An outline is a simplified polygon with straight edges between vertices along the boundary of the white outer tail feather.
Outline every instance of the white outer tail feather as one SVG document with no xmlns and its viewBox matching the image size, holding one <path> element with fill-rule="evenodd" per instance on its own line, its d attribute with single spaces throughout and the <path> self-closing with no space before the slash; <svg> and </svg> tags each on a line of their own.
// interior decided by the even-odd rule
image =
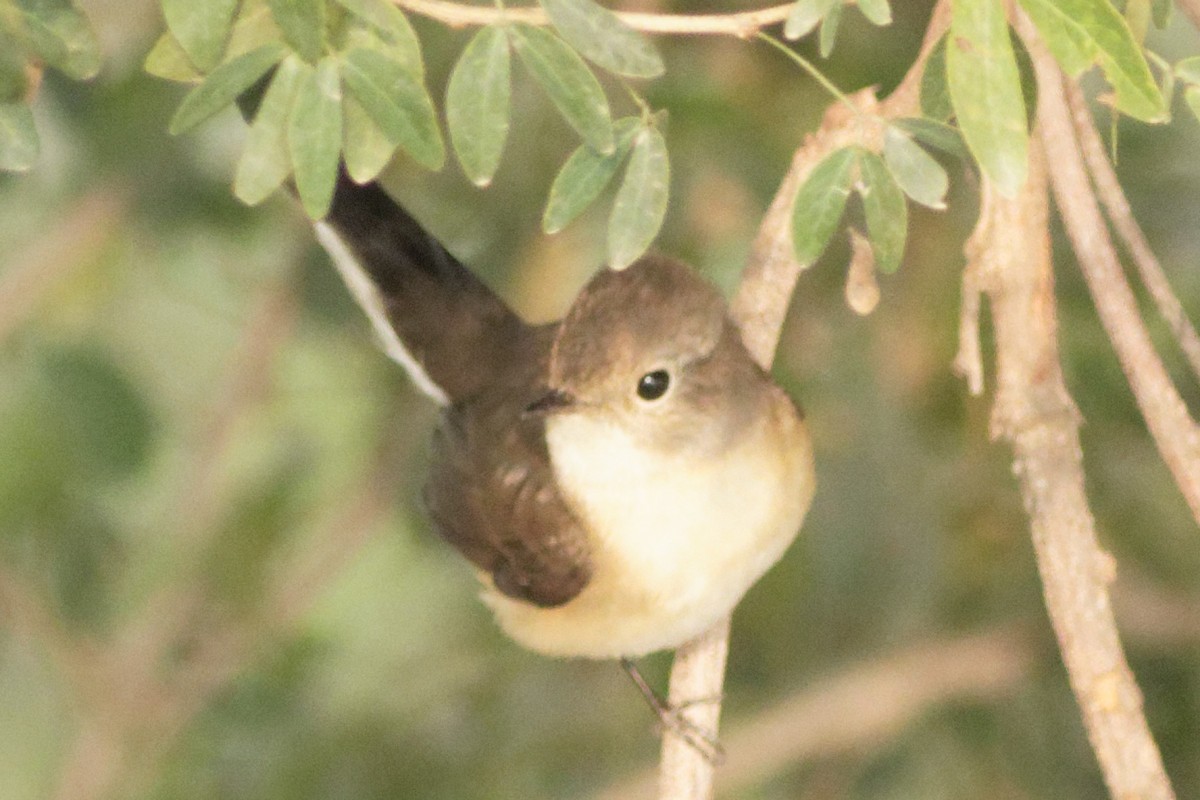
<svg viewBox="0 0 1200 800">
<path fill-rule="evenodd" d="M 441 405 L 447 405 L 449 400 L 445 393 L 430 377 L 401 341 L 387 319 L 379 290 L 346 244 L 333 227 L 324 222 L 315 222 L 314 226 L 317 238 L 329 255 L 351 294 L 367 316 L 386 355 L 404 368 L 417 388 Z"/>
</svg>

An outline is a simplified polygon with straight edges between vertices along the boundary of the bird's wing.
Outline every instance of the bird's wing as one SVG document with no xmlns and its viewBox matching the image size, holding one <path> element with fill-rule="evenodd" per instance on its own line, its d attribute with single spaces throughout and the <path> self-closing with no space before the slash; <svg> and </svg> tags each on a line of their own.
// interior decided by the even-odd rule
<svg viewBox="0 0 1200 800">
<path fill-rule="evenodd" d="M 490 573 L 499 592 L 543 606 L 558 606 L 577 595 L 590 579 L 591 565 L 585 532 L 560 496 L 549 465 L 542 420 L 522 413 L 542 388 L 553 329 L 531 327 L 521 320 L 377 184 L 356 185 L 342 171 L 329 216 L 317 226 L 318 235 L 391 356 L 406 367 L 417 384 L 446 407 L 436 435 L 426 500 L 439 533 L 475 564 Z"/>
<path fill-rule="evenodd" d="M 593 571 L 586 531 L 560 494 L 550 466 L 542 419 L 522 412 L 537 395 L 538 381 L 514 374 L 505 389 L 467 405 L 448 409 L 435 436 L 432 473 L 426 488 L 426 499 L 439 533 L 479 567 L 491 573 L 496 588 L 504 594 L 545 607 L 560 606 L 575 597 L 587 585 Z M 541 337 L 548 348 L 549 337 Z"/>
</svg>

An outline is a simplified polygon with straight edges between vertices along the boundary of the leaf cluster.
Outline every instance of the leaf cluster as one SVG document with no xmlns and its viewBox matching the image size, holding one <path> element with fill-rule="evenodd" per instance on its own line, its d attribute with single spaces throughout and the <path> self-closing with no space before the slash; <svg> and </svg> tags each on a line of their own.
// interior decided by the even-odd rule
<svg viewBox="0 0 1200 800">
<path fill-rule="evenodd" d="M 430 170 L 442 169 L 447 155 L 436 105 L 427 85 L 419 39 L 402 11 L 386 0 L 163 0 L 168 29 L 147 58 L 147 70 L 161 77 L 194 84 L 170 123 L 173 134 L 188 131 L 236 102 L 239 96 L 263 80 L 267 84 L 236 171 L 234 194 L 251 205 L 262 201 L 291 178 L 308 215 L 319 219 L 329 208 L 340 160 L 356 182 L 372 181 L 399 151 Z M 542 0 L 553 30 L 503 19 L 476 32 L 457 60 L 445 91 L 444 112 L 451 147 L 469 180 L 486 187 L 498 170 L 510 128 L 513 55 L 583 142 L 566 162 L 551 192 L 544 219 L 547 231 L 558 230 L 589 206 L 624 163 L 625 173 L 610 216 L 610 262 L 623 267 L 646 250 L 665 217 L 669 178 L 667 154 L 658 119 L 630 86 L 625 85 L 641 114 L 614 121 L 607 93 L 592 66 L 599 67 L 620 80 L 654 77 L 664 72 L 663 62 L 650 41 L 591 0 Z"/>
<path fill-rule="evenodd" d="M 98 43 L 87 19 L 69 0 L 0 0 L 0 171 L 27 171 L 37 162 L 40 144 L 29 102 L 35 92 L 43 69 L 48 66 L 76 79 L 88 79 L 98 72 L 101 60 Z"/>
<path fill-rule="evenodd" d="M 440 109 L 427 83 L 420 41 L 404 13 L 391 0 L 161 0 L 167 29 L 146 59 L 150 73 L 193 85 L 170 123 L 173 134 L 188 131 L 228 107 L 258 83 L 265 88 L 236 170 L 234 193 L 249 205 L 259 203 L 290 181 L 311 218 L 320 218 L 329 209 L 339 162 L 358 183 L 375 179 L 399 152 L 431 171 L 444 167 L 448 142 L 466 177 L 481 187 L 494 180 L 511 131 L 513 57 L 582 140 L 553 181 L 543 215 L 543 229 L 553 234 L 595 203 L 605 188 L 622 173 L 609 216 L 608 257 L 615 268 L 629 264 L 649 247 L 665 219 L 671 172 L 662 120 L 627 81 L 659 77 L 666 68 L 652 41 L 593 0 L 538 0 L 552 25 L 542 28 L 514 20 L 498 5 L 494 21 L 474 32 L 454 64 Z M 849 194 L 858 193 L 878 270 L 892 272 L 901 262 L 906 235 L 906 197 L 931 208 L 943 208 L 948 174 L 925 146 L 968 157 L 1001 192 L 1013 193 L 1025 179 L 1034 86 L 1029 59 L 1013 35 L 1001 0 L 953 0 L 950 29 L 927 59 L 921 89 L 921 118 L 891 122 L 880 146 L 835 153 L 800 191 L 793 228 L 797 259 L 808 265 L 819 256 L 837 227 Z M 1120 8 L 1109 0 L 1019 0 L 1047 46 L 1071 77 L 1098 66 L 1112 90 L 1104 98 L 1116 112 L 1147 122 L 1166 122 L 1177 82 L 1191 110 L 1200 118 L 1200 60 L 1192 57 L 1172 66 L 1142 47 L 1148 28 L 1169 22 L 1170 0 L 1127 0 Z M 36 159 L 37 139 L 24 97 L 29 91 L 29 63 L 50 64 L 77 79 L 97 71 L 100 57 L 85 19 L 65 0 L 0 0 L 0 129 L 0 168 L 25 169 Z M 841 0 L 796 0 L 782 29 L 789 41 L 815 33 L 821 56 L 832 53 L 846 3 Z M 889 0 L 856 0 L 857 9 L 874 25 L 891 24 Z M 627 92 L 635 113 L 619 117 L 609 99 L 612 84 Z M 765 35 L 837 95 L 838 89 L 795 52 Z"/>
<path fill-rule="evenodd" d="M 924 68 L 920 90 L 921 117 L 899 120 L 887 126 L 881 155 L 859 147 L 847 147 L 830 154 L 811 174 L 797 194 L 792 228 L 795 256 L 805 266 L 820 257 L 838 226 L 850 194 L 859 193 L 876 268 L 886 273 L 896 270 L 903 254 L 907 222 L 904 196 L 932 208 L 943 208 L 948 174 L 921 145 L 927 145 L 953 156 L 969 157 L 999 190 L 1010 195 L 1024 182 L 1035 99 L 1031 60 L 1010 28 L 1003 3 L 998 0 L 953 0 L 950 29 L 931 51 Z M 1188 58 L 1173 67 L 1152 53 L 1145 52 L 1142 43 L 1149 23 L 1163 28 L 1169 21 L 1171 5 L 1164 0 L 1128 2 L 1123 13 L 1108 0 L 1019 0 L 1064 72 L 1073 77 L 1098 66 L 1113 90 L 1103 98 L 1115 111 L 1149 123 L 1166 122 L 1176 79 L 1187 84 L 1183 94 L 1200 119 L 1200 58 Z M 841 4 L 830 0 L 797 0 L 784 27 L 787 38 L 797 38 L 819 27 L 821 55 L 829 54 Z M 872 2 L 858 5 L 872 21 L 884 23 L 888 16 Z M 1156 82 L 1150 64 L 1157 65 L 1162 76 Z"/>
</svg>

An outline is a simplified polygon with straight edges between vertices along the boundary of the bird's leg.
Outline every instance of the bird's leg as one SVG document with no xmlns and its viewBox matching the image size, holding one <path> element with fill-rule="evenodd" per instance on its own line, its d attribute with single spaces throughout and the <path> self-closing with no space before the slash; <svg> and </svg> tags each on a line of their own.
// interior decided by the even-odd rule
<svg viewBox="0 0 1200 800">
<path fill-rule="evenodd" d="M 724 749 L 712 733 L 702 728 L 682 713 L 684 709 L 690 706 L 708 703 L 720 702 L 721 697 L 689 700 L 673 706 L 661 697 L 649 684 L 631 659 L 621 658 L 620 663 L 659 720 L 662 727 L 677 735 L 715 766 L 723 762 L 725 757 Z"/>
</svg>

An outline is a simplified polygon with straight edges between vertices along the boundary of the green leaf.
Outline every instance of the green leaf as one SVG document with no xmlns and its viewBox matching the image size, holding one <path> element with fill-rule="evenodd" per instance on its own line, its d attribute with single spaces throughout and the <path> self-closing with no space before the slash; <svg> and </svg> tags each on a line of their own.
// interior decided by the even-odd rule
<svg viewBox="0 0 1200 800">
<path fill-rule="evenodd" d="M 1200 121 L 1200 87 L 1190 86 L 1185 90 L 1184 97 L 1191 111 L 1198 121 Z"/>
<path fill-rule="evenodd" d="M 344 55 L 343 77 L 349 90 L 390 140 L 397 142 L 416 160 L 429 169 L 440 169 L 445 160 L 445 151 L 432 102 L 420 80 L 401 64 L 382 52 L 357 46 Z"/>
<path fill-rule="evenodd" d="M 243 0 L 243 5 L 233 25 L 224 57 L 228 61 L 265 45 L 277 42 L 282 38 L 282 33 L 276 24 L 270 10 L 264 0 Z"/>
<path fill-rule="evenodd" d="M 449 79 L 445 110 L 450 138 L 465 174 L 475 185 L 484 186 L 489 184 L 498 166 L 509 129 L 511 80 L 510 56 L 507 36 L 501 28 L 484 27 L 474 36 L 462 53 Z"/>
<path fill-rule="evenodd" d="M 1065 24 L 1054 5 L 1054 0 L 1048 2 L 1020 3 L 1034 23 L 1048 48 L 1064 71 L 1073 77 L 1077 76 L 1094 64 L 1097 56 L 1092 41 L 1085 31 L 1076 25 Z"/>
<path fill-rule="evenodd" d="M 946 71 L 946 58 L 947 36 L 943 36 L 934 47 L 927 59 L 923 70 L 920 88 L 920 103 L 922 114 L 929 119 L 941 122 L 948 120 L 954 115 L 948 87 Z"/>
<path fill-rule="evenodd" d="M 101 60 L 99 45 L 85 16 L 66 2 L 53 0 L 18 0 L 17 5 L 22 15 L 30 45 L 50 65 L 72 78 L 80 80 L 91 78 L 99 71 Z"/>
<path fill-rule="evenodd" d="M 5 35 L 0 27 L 0 103 L 23 100 L 28 87 L 28 83 L 25 71 L 26 61 L 24 54 L 16 41 Z"/>
<path fill-rule="evenodd" d="M 826 15 L 834 3 L 841 0 L 796 0 L 791 9 L 784 26 L 784 38 L 793 41 L 797 40 L 810 33 Z"/>
<path fill-rule="evenodd" d="M 565 163 L 552 184 L 542 222 L 543 230 L 550 235 L 560 231 L 592 203 L 614 175 L 631 148 L 634 135 L 642 129 L 642 121 L 636 117 L 627 117 L 614 122 L 615 146 L 613 152 L 607 155 L 599 153 L 585 144 L 576 149 Z"/>
<path fill-rule="evenodd" d="M 330 56 L 321 60 L 317 68 L 300 78 L 288 122 L 287 137 L 297 190 L 309 218 L 316 219 L 323 217 L 328 211 L 335 185 L 342 137 L 341 86 L 339 78 L 339 65 L 336 57 Z"/>
<path fill-rule="evenodd" d="M 1011 196 L 1024 183 L 1027 166 L 1028 136 L 1025 110 L 1017 65 L 1001 0 L 953 0 L 951 30 L 947 48 L 947 75 L 950 94 L 959 126 L 970 150 L 984 172 L 1003 194 Z"/>
<path fill-rule="evenodd" d="M 844 6 L 840 0 L 831 4 L 827 14 L 823 18 L 819 34 L 819 53 L 822 58 L 828 58 L 831 54 L 836 42 L 836 38 L 842 13 Z"/>
<path fill-rule="evenodd" d="M 30 108 L 21 102 L 0 104 L 0 170 L 19 172 L 29 170 L 37 161 L 39 154 L 39 139 Z"/>
<path fill-rule="evenodd" d="M 324 49 L 325 19 L 325 0 L 267 0 L 271 14 L 286 40 L 300 56 L 311 63 L 315 63 L 323 55 Z"/>
<path fill-rule="evenodd" d="M 389 163 L 399 143 L 389 139 L 354 97 L 348 95 L 343 98 L 344 133 L 343 152 L 348 174 L 356 183 L 363 184 L 376 178 Z"/>
<path fill-rule="evenodd" d="M 663 136 L 655 127 L 643 127 L 633 140 L 632 152 L 623 180 L 615 199 L 608 226 L 608 247 L 609 263 L 612 268 L 619 269 L 629 265 L 646 251 L 660 229 L 666 213 L 669 190 L 669 166 L 667 148 Z"/>
<path fill-rule="evenodd" d="M 1031 131 L 1036 121 L 1037 97 L 1038 89 L 1036 75 L 1031 57 L 1022 40 L 1010 28 L 1010 37 L 1017 65 L 1023 101 L 1026 111 L 1026 129 Z"/>
<path fill-rule="evenodd" d="M 857 158 L 857 149 L 848 147 L 834 152 L 814 168 L 795 197 L 792 221 L 793 247 L 796 258 L 802 267 L 808 267 L 821 256 L 840 221 L 852 186 L 854 168 Z"/>
<path fill-rule="evenodd" d="M 895 272 L 902 260 L 907 232 L 907 207 L 900 187 L 882 159 L 872 153 L 862 152 L 859 159 L 861 178 L 859 193 L 862 198 L 864 214 L 877 268 L 884 274 Z"/>
<path fill-rule="evenodd" d="M 276 43 L 261 47 L 223 64 L 212 71 L 204 82 L 190 91 L 184 98 L 172 119 L 169 128 L 172 134 L 180 134 L 205 121 L 234 102 L 238 95 L 251 86 L 286 55 L 287 51 L 283 44 Z"/>
<path fill-rule="evenodd" d="M 895 127 L 889 127 L 885 133 L 884 160 L 901 189 L 916 202 L 934 209 L 945 209 L 944 200 L 948 185 L 948 177 L 941 165 L 904 133 Z"/>
<path fill-rule="evenodd" d="M 597 80 L 579 55 L 554 34 L 532 26 L 521 24 L 510 27 L 513 45 L 521 61 L 550 98 L 564 118 L 589 145 L 601 152 L 611 152 L 614 146 L 611 116 L 605 94 Z"/>
<path fill-rule="evenodd" d="M 165 31 L 148 54 L 144 63 L 144 68 L 147 73 L 167 80 L 185 83 L 199 83 L 203 76 L 194 65 L 178 41 L 170 31 Z"/>
<path fill-rule="evenodd" d="M 969 152 L 959 131 L 947 124 L 924 118 L 904 118 L 895 121 L 893 125 L 924 144 L 937 149 L 949 155 L 965 159 L 969 157 Z"/>
<path fill-rule="evenodd" d="M 1174 6 L 1172 0 L 1152 0 L 1152 18 L 1155 26 L 1161 30 L 1167 28 L 1170 23 Z"/>
<path fill-rule="evenodd" d="M 874 24 L 878 26 L 885 26 L 890 24 L 892 20 L 892 13 L 888 0 L 856 0 L 859 8 L 867 19 Z"/>
<path fill-rule="evenodd" d="M 1181 60 L 1174 66 L 1174 73 L 1179 79 L 1192 84 L 1200 85 L 1200 56 L 1195 56 Z"/>
<path fill-rule="evenodd" d="M 1155 122 L 1165 118 L 1167 111 L 1166 103 L 1155 82 L 1148 65 L 1127 23 L 1108 0 L 1020 0 L 1021 6 L 1029 15 L 1049 48 L 1064 70 L 1073 77 L 1097 62 L 1115 91 L 1117 109 L 1142 121 Z"/>
<path fill-rule="evenodd" d="M 1133 36 L 1134 40 L 1139 46 L 1143 45 L 1151 23 L 1151 15 L 1150 0 L 1125 0 L 1123 17 Z"/>
<path fill-rule="evenodd" d="M 202 72 L 208 72 L 220 62 L 225 48 L 238 0 L 162 0 L 162 7 L 168 30 L 192 63 Z"/>
<path fill-rule="evenodd" d="M 661 58 L 651 41 L 643 34 L 629 27 L 614 13 L 590 0 L 539 0 L 555 28 L 567 42 L 586 58 L 615 74 L 638 78 L 652 78 L 663 74 L 665 68 Z"/>
<path fill-rule="evenodd" d="M 369 24 L 387 47 L 388 53 L 393 59 L 399 62 L 411 73 L 419 77 L 424 77 L 424 66 L 418 38 L 407 18 L 397 6 L 387 0 L 336 0 L 339 4 L 360 20 Z"/>
<path fill-rule="evenodd" d="M 294 54 L 283 60 L 272 79 L 250 128 L 235 176 L 234 194 L 247 205 L 256 205 L 275 191 L 291 172 L 287 135 L 288 119 L 295 102 L 296 93 L 301 81 L 307 79 L 313 69 Z"/>
</svg>

